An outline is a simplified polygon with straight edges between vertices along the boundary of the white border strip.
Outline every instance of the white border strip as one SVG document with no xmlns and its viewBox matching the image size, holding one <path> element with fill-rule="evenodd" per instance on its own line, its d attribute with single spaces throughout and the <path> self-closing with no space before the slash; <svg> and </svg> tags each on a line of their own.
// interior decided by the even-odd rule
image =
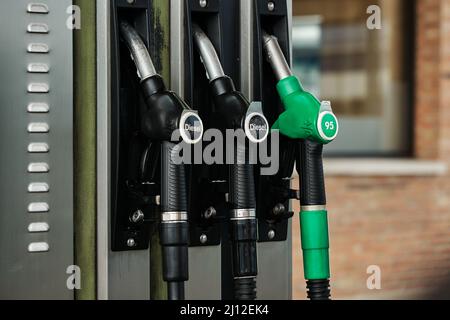
<svg viewBox="0 0 450 320">
<path fill-rule="evenodd" d="M 109 35 L 110 29 L 110 9 L 109 0 L 97 0 L 97 96 L 97 300 L 108 300 L 108 263 L 109 241 L 109 184 L 110 152 L 109 148 L 110 130 L 109 125 L 110 111 L 110 39 Z"/>
<path fill-rule="evenodd" d="M 438 161 L 432 161 L 401 159 L 389 159 L 373 158 L 371 159 L 326 159 L 324 162 L 324 170 L 326 175 L 331 176 L 397 176 L 401 177 L 410 176 L 420 176 L 424 177 L 429 176 L 442 176 L 447 174 L 448 170 L 448 166 L 446 163 Z"/>
</svg>

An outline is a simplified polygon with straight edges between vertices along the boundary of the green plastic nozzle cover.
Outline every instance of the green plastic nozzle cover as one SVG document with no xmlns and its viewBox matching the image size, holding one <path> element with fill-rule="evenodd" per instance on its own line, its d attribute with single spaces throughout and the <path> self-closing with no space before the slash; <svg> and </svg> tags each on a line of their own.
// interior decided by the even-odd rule
<svg viewBox="0 0 450 320">
<path fill-rule="evenodd" d="M 333 113 L 329 102 L 321 102 L 310 93 L 305 91 L 299 81 L 295 76 L 290 76 L 278 82 L 277 89 L 283 103 L 285 110 L 279 117 L 271 129 L 279 130 L 284 135 L 293 139 L 306 139 L 322 143 L 327 144 L 334 140 L 338 134 L 339 126 L 337 118 Z"/>
</svg>

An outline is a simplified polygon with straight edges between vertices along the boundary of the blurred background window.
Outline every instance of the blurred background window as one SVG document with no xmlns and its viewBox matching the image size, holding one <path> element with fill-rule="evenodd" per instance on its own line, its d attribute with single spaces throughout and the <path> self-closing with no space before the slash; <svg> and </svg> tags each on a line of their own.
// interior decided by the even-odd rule
<svg viewBox="0 0 450 320">
<path fill-rule="evenodd" d="M 332 101 L 333 109 L 339 117 L 341 125 L 339 138 L 327 147 L 327 156 L 410 156 L 412 143 L 411 128 L 412 124 L 413 106 L 414 30 L 413 18 L 414 14 L 414 1 L 408 0 L 293 0 L 293 66 L 295 74 L 300 78 L 306 89 L 316 94 L 319 99 Z M 367 23 L 368 17 L 367 10 L 370 5 L 378 5 L 381 9 L 381 30 L 369 30 Z"/>
</svg>

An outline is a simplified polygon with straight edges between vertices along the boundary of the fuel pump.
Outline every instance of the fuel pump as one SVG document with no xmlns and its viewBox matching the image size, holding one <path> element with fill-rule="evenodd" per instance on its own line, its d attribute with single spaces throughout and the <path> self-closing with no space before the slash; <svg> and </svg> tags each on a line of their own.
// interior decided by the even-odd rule
<svg viewBox="0 0 450 320">
<path fill-rule="evenodd" d="M 277 38 L 263 32 L 263 42 L 264 50 L 278 82 L 276 87 L 285 109 L 273 126 L 273 129 L 279 130 L 283 135 L 298 141 L 296 160 L 296 167 L 300 177 L 300 194 L 301 210 L 300 215 L 302 248 L 303 252 L 304 273 L 307 281 L 308 298 L 312 300 L 328 300 L 330 296 L 330 279 L 328 223 L 327 216 L 325 187 L 322 160 L 323 145 L 330 143 L 337 137 L 339 126 L 338 121 L 333 113 L 329 102 L 321 102 L 312 95 L 304 90 L 300 82 L 292 73 L 280 47 Z"/>
<path fill-rule="evenodd" d="M 234 147 L 233 163 L 229 167 L 229 177 L 228 181 L 229 195 L 229 224 L 232 246 L 232 269 L 234 281 L 234 298 L 238 300 L 256 300 L 257 252 L 256 246 L 257 238 L 257 231 L 255 187 L 253 168 L 248 159 L 249 155 L 246 145 L 248 141 L 243 143 L 239 142 Z M 263 141 L 267 138 L 269 125 L 262 113 L 254 112 L 248 113 L 250 104 L 244 96 L 236 90 L 233 80 L 225 74 L 214 46 L 208 37 L 198 25 L 194 23 L 192 27 L 194 40 L 207 74 L 210 92 L 216 112 L 222 120 L 222 130 L 243 130 L 251 143 L 258 143 Z M 258 128 L 255 132 L 254 128 Z"/>
<path fill-rule="evenodd" d="M 140 110 L 141 124 L 141 131 L 149 140 L 161 143 L 160 158 L 161 163 L 160 204 L 160 240 L 162 248 L 163 278 L 168 284 L 168 300 L 184 300 L 184 282 L 188 280 L 188 255 L 189 233 L 187 206 L 187 186 L 185 169 L 183 164 L 178 164 L 174 159 L 174 155 L 180 152 L 179 147 L 172 139 L 173 133 L 178 129 L 184 142 L 190 144 L 195 144 L 201 140 L 203 133 L 203 124 L 197 113 L 193 111 L 174 93 L 166 89 L 163 79 L 156 72 L 147 48 L 137 31 L 127 22 L 121 20 L 120 31 L 123 39 L 127 45 L 137 69 L 140 80 L 140 85 L 145 101 L 145 107 Z"/>
</svg>

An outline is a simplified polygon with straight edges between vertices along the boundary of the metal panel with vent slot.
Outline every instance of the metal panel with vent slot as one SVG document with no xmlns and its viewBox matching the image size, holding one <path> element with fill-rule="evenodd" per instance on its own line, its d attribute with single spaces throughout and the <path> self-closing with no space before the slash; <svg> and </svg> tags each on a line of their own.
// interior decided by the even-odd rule
<svg viewBox="0 0 450 320">
<path fill-rule="evenodd" d="M 0 166 L 0 251 L 2 255 L 0 262 L 0 299 L 73 299 L 73 292 L 67 288 L 67 268 L 73 264 L 73 153 L 72 30 L 65 26 L 72 0 L 3 0 L 0 4 L 0 38 L 2 42 L 0 49 L 0 143 L 1 147 Z"/>
</svg>

